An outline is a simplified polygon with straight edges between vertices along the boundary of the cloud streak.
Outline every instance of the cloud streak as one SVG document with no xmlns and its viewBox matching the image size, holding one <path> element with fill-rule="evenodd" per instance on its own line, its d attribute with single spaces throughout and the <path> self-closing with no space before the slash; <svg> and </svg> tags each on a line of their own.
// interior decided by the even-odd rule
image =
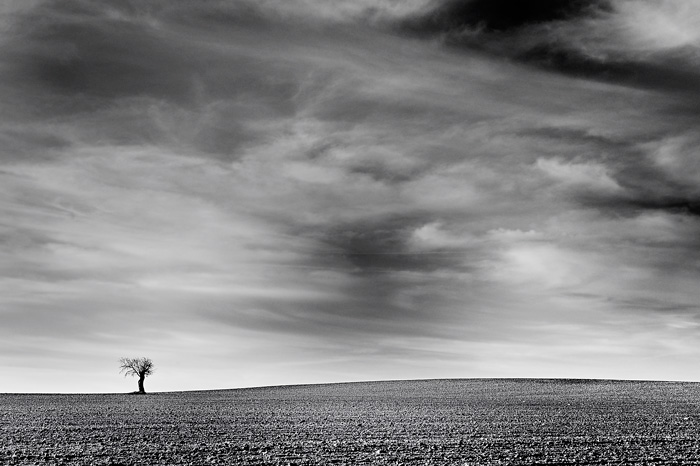
<svg viewBox="0 0 700 466">
<path fill-rule="evenodd" d="M 600 1 L 541 2 L 537 9 L 508 1 L 321 2 L 321 1 L 151 2 L 9 2 L 0 35 L 0 89 L 5 103 L 0 111 L 0 311 L 4 323 L 1 364 L 19 371 L 16 383 L 0 391 L 38 391 L 32 371 L 59 368 L 68 372 L 47 391 L 80 391 L 69 375 L 98 374 L 89 390 L 113 391 L 110 367 L 120 355 L 147 354 L 163 368 L 154 390 L 383 378 L 499 376 L 551 376 L 691 379 L 700 298 L 697 291 L 699 209 L 697 147 L 697 9 L 692 2 Z M 648 369 L 633 362 L 652 359 Z"/>
</svg>

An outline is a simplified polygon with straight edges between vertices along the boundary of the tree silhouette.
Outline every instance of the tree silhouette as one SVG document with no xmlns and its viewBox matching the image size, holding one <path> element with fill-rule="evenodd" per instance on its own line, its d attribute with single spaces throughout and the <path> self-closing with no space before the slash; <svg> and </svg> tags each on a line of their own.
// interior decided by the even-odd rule
<svg viewBox="0 0 700 466">
<path fill-rule="evenodd" d="M 143 357 L 141 358 L 121 358 L 120 361 L 121 366 L 120 373 L 124 373 L 125 377 L 130 375 L 139 377 L 138 383 L 139 393 L 145 394 L 144 385 L 144 378 L 154 373 L 154 365 L 150 358 Z"/>
</svg>

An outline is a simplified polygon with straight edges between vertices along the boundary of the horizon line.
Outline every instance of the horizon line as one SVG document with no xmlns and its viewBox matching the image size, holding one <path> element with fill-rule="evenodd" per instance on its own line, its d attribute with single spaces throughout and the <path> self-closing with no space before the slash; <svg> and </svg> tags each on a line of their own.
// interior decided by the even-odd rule
<svg viewBox="0 0 700 466">
<path fill-rule="evenodd" d="M 363 380 L 332 382 L 301 383 L 223 388 L 182 390 L 150 391 L 142 394 L 145 395 L 226 391 L 285 388 L 303 387 L 376 383 L 413 382 L 448 381 L 533 381 L 610 382 L 667 383 L 700 383 L 700 381 L 694 380 L 637 379 L 593 378 L 549 377 L 449 377 L 445 378 L 392 379 L 374 380 Z M 19 395 L 133 395 L 139 392 L 129 392 L 0 392 L 0 396 Z"/>
</svg>

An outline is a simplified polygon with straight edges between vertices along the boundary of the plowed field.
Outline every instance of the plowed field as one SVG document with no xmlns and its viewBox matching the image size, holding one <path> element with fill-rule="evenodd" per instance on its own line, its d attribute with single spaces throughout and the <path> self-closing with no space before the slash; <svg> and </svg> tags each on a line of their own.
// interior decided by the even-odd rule
<svg viewBox="0 0 700 466">
<path fill-rule="evenodd" d="M 372 464 L 420 465 L 644 464 L 700 464 L 700 383 L 551 380 L 435 380 L 427 381 L 378 382 L 152 394 L 144 396 L 122 395 L 0 395 L 0 465 L 72 464 L 87 465 L 173 465 L 190 464 L 277 465 Z"/>
</svg>

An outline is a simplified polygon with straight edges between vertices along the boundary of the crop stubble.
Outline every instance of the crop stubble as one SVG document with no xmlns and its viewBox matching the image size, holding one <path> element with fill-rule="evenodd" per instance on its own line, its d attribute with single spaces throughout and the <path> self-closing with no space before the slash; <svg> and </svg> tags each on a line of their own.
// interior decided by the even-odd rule
<svg viewBox="0 0 700 466">
<path fill-rule="evenodd" d="M 700 384 L 667 382 L 544 380 L 477 380 L 471 379 L 358 383 L 190 392 L 155 393 L 144 396 L 105 394 L 75 395 L 0 395 L 0 464 L 13 465 L 57 464 L 122 465 L 238 464 L 243 465 L 382 464 L 420 465 L 519 464 L 700 464 Z"/>
</svg>

